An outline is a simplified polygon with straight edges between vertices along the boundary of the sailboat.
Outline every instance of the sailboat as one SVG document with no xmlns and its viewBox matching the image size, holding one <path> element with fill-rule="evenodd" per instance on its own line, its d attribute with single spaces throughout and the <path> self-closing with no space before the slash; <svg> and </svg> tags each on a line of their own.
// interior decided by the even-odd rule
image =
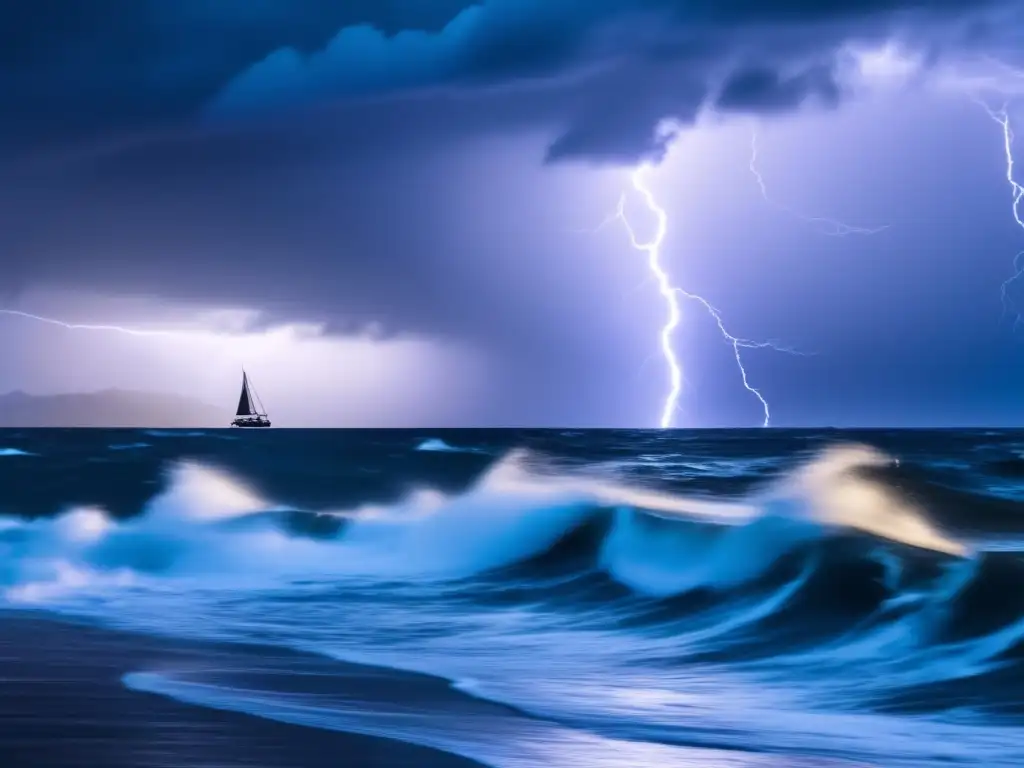
<svg viewBox="0 0 1024 768">
<path fill-rule="evenodd" d="M 271 423 L 260 400 L 248 378 L 247 374 L 243 369 L 243 379 L 241 392 L 236 412 L 236 417 L 230 424 L 235 427 L 270 427 Z M 255 408 L 257 403 L 260 409 Z"/>
</svg>

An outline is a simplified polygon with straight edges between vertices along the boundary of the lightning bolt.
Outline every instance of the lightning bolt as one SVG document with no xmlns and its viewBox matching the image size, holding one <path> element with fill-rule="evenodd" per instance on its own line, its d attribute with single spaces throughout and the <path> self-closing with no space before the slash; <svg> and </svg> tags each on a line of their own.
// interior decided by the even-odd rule
<svg viewBox="0 0 1024 768">
<path fill-rule="evenodd" d="M 978 97 L 974 99 L 1002 129 L 1006 168 L 1006 178 L 1012 192 L 1012 214 L 1017 225 L 1024 231 L 1024 222 L 1019 205 L 1024 197 L 1024 187 L 1017 182 L 1015 176 L 1015 162 L 1013 147 L 1015 138 L 1009 113 L 1009 103 L 1004 103 L 1000 109 L 995 110 Z M 1001 285 L 1001 293 L 1004 315 L 1011 310 L 1012 306 L 1007 293 L 1009 285 L 1024 273 L 1024 251 L 1018 253 L 1014 259 L 1014 274 Z M 1022 321 L 1021 315 L 1015 311 L 1013 329 L 1016 330 Z"/>
<path fill-rule="evenodd" d="M 22 311 L 10 309 L 0 309 L 0 315 L 4 315 L 24 318 L 73 330 L 82 330 L 114 332 L 137 337 L 178 336 L 183 335 L 179 332 L 169 330 L 143 329 L 136 329 L 114 325 L 99 324 L 70 323 L 58 319 L 34 314 Z"/>
<path fill-rule="evenodd" d="M 644 176 L 649 170 L 649 166 L 642 166 L 633 172 L 631 178 L 632 186 L 657 221 L 652 240 L 641 241 L 625 213 L 626 195 L 620 197 L 616 213 L 604 222 L 602 226 L 613 220 L 621 221 L 628 235 L 633 248 L 646 254 L 649 269 L 668 310 L 668 317 L 660 332 L 660 346 L 669 371 L 670 388 L 663 405 L 659 424 L 662 429 L 671 427 L 681 393 L 683 375 L 681 365 L 672 345 L 672 337 L 681 320 L 680 296 L 699 303 L 715 321 L 722 336 L 732 347 L 744 388 L 758 399 L 764 411 L 763 427 L 769 426 L 771 416 L 769 403 L 759 390 L 750 384 L 741 353 L 742 348 L 769 349 L 793 354 L 793 350 L 767 342 L 755 342 L 735 336 L 728 332 L 720 312 L 703 297 L 672 285 L 661 261 L 662 247 L 668 231 L 668 216 L 644 181 Z"/>
<path fill-rule="evenodd" d="M 835 237 L 844 237 L 852 235 L 873 235 L 878 234 L 888 229 L 888 225 L 872 228 L 853 226 L 834 219 L 823 217 L 808 216 L 789 207 L 776 202 L 769 194 L 766 182 L 758 167 L 758 134 L 756 128 L 752 128 L 751 137 L 751 152 L 749 164 L 749 170 L 756 180 L 764 200 L 773 207 L 795 218 L 818 227 L 822 234 Z"/>
<path fill-rule="evenodd" d="M 652 192 L 645 185 L 642 178 L 647 166 L 642 166 L 632 173 L 632 186 L 641 195 L 650 211 L 654 214 L 657 222 L 653 239 L 646 243 L 638 240 L 636 233 L 625 214 L 626 194 L 620 197 L 616 216 L 623 224 L 635 249 L 648 255 L 648 266 L 657 284 L 658 289 L 668 308 L 668 318 L 660 333 L 660 343 L 663 355 L 669 368 L 670 389 L 664 403 L 660 420 L 660 428 L 670 428 L 677 407 L 682 385 L 682 370 L 672 344 L 672 337 L 681 320 L 681 311 L 676 291 L 661 263 L 661 248 L 667 233 L 668 214 L 658 204 Z"/>
</svg>

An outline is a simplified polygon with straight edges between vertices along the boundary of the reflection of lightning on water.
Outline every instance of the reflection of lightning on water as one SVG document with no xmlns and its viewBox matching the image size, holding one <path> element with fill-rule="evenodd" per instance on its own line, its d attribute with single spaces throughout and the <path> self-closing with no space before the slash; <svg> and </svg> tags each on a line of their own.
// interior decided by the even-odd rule
<svg viewBox="0 0 1024 768">
<path fill-rule="evenodd" d="M 668 318 L 660 331 L 660 343 L 663 355 L 669 369 L 670 387 L 663 406 L 660 421 L 661 428 L 671 427 L 678 404 L 682 383 L 682 369 L 672 345 L 672 336 L 681 319 L 681 312 L 677 297 L 682 296 L 701 304 L 715 321 L 721 334 L 732 347 L 744 388 L 755 396 L 761 404 L 764 414 L 763 426 L 769 426 L 771 416 L 768 402 L 759 390 L 751 385 L 740 352 L 741 348 L 768 348 L 786 352 L 793 351 L 767 342 L 754 342 L 734 336 L 727 331 L 719 311 L 702 297 L 673 286 L 661 262 L 661 249 L 667 233 L 668 216 L 642 179 L 648 167 L 644 166 L 634 171 L 632 175 L 632 186 L 655 217 L 657 222 L 654 237 L 648 242 L 641 242 L 625 213 L 626 195 L 620 198 L 615 218 L 621 221 L 626 229 L 633 247 L 647 254 L 649 269 L 668 308 Z"/>
<path fill-rule="evenodd" d="M 749 168 L 759 187 L 763 198 L 770 205 L 800 220 L 817 226 L 823 234 L 836 237 L 843 237 L 851 235 L 874 235 L 888 229 L 888 225 L 872 228 L 868 228 L 849 225 L 832 218 L 808 216 L 784 205 L 778 203 L 769 195 L 766 182 L 757 165 L 758 157 L 758 135 L 755 127 L 752 132 Z"/>
</svg>

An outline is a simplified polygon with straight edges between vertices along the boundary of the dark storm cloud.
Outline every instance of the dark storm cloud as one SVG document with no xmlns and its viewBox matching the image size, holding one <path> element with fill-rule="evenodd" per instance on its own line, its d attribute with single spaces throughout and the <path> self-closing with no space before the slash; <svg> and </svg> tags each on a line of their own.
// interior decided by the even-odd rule
<svg viewBox="0 0 1024 768">
<path fill-rule="evenodd" d="M 389 34 L 406 28 L 438 29 L 465 5 L 464 0 L 435 0 L 425 3 L 408 0 L 192 0 L 33 0 L 0 3 L 0 130 L 9 140 L 36 141 L 81 133 L 98 134 L 118 128 L 133 127 L 191 117 L 233 77 L 248 66 L 283 46 L 310 53 L 324 46 L 339 29 L 355 24 L 370 24 Z"/>
<path fill-rule="evenodd" d="M 716 103 L 729 111 L 772 112 L 799 106 L 811 97 L 835 105 L 841 90 L 832 73 L 837 46 L 853 37 L 873 38 L 889 31 L 900 13 L 916 13 L 914 23 L 926 25 L 995 6 L 983 0 L 878 0 L 838 2 L 666 0 L 491 0 L 464 9 L 439 30 L 412 29 L 392 35 L 364 24 L 341 28 L 326 46 L 311 56 L 284 46 L 239 74 L 220 92 L 210 107 L 212 115 L 243 115 L 342 98 L 440 88 L 523 87 L 571 79 L 579 85 L 579 99 L 568 99 L 552 117 L 563 125 L 548 153 L 549 159 L 581 158 L 635 163 L 643 159 L 656 159 L 664 150 L 666 138 L 655 130 L 665 120 L 687 125 L 704 105 Z"/>
<path fill-rule="evenodd" d="M 887 0 L 797 3 L 793 0 L 497 0 L 470 7 L 464 0 L 338 2 L 325 0 L 38 0 L 0 4 L 0 127 L 14 147 L 46 140 L 49 146 L 5 174 L 2 202 L 0 293 L 38 283 L 263 309 L 272 317 L 325 321 L 332 330 L 476 337 L 528 348 L 573 331 L 556 299 L 542 306 L 534 293 L 540 246 L 524 232 L 502 230 L 517 213 L 500 207 L 530 202 L 497 197 L 489 233 L 468 244 L 452 228 L 449 198 L 466 193 L 439 149 L 488 132 L 542 133 L 547 143 L 536 158 L 627 164 L 660 157 L 666 142 L 654 130 L 664 119 L 690 124 L 703 106 L 757 113 L 797 107 L 810 96 L 832 104 L 841 94 L 832 76 L 833 51 L 844 39 L 882 34 L 901 10 L 952 21 L 992 5 L 986 2 Z M 552 239 L 543 246 L 562 260 L 576 258 L 580 241 Z M 572 295 L 573 281 L 563 275 L 550 293 Z M 486 179 L 487 191 L 501 190 L 507 179 Z"/>
<path fill-rule="evenodd" d="M 275 111 L 296 105 L 433 88 L 507 87 L 575 77 L 584 92 L 546 119 L 565 125 L 550 154 L 552 158 L 593 155 L 619 161 L 628 147 L 634 159 L 658 153 L 659 142 L 651 138 L 653 125 L 665 118 L 686 122 L 730 73 L 722 69 L 739 54 L 780 86 L 768 107 L 801 102 L 801 85 L 818 94 L 826 85 L 809 73 L 823 73 L 822 60 L 846 34 L 864 34 L 903 10 L 935 19 L 993 7 L 995 0 L 805 0 L 522 0 L 345 0 L 37 0 L 0 5 L 0 108 L 7 137 L 33 141 L 77 132 L 89 134 L 192 117 L 204 109 L 217 115 Z M 599 82 L 604 88 L 603 102 L 627 101 L 634 116 L 631 122 L 592 96 Z M 606 83 L 597 76 L 605 69 L 634 69 L 637 79 L 614 76 Z M 677 90 L 664 82 L 674 76 L 683 81 Z M 647 79 L 660 80 L 658 91 L 647 87 Z"/>
<path fill-rule="evenodd" d="M 213 129 L 200 126 L 43 156 L 48 161 L 23 164 L 1 192 L 8 225 L 0 229 L 4 265 L 0 285 L 7 295 L 33 283 L 122 294 L 150 294 L 200 305 L 259 307 L 268 322 L 294 320 L 321 322 L 334 333 L 418 334 L 530 341 L 532 317 L 517 311 L 524 292 L 488 267 L 496 259 L 515 265 L 514 283 L 528 289 L 531 260 L 521 258 L 518 238 L 460 244 L 451 217 L 464 183 L 448 165 L 442 135 L 454 147 L 461 138 L 512 123 L 538 105 L 534 96 L 525 103 L 494 94 L 481 100 L 447 99 L 442 109 L 435 100 L 403 100 L 397 103 L 339 105 L 310 119 Z M 495 207 L 492 226 L 500 225 L 505 212 Z M 417 126 L 399 146 L 392 142 Z M 466 249 L 487 249 L 467 259 Z M 579 235 L 564 242 L 578 247 Z M 504 181 L 489 185 L 499 191 Z"/>
<path fill-rule="evenodd" d="M 834 106 L 838 103 L 841 94 L 832 69 L 825 66 L 818 66 L 788 78 L 774 69 L 754 68 L 739 71 L 728 78 L 717 97 L 715 109 L 724 112 L 754 112 L 767 113 L 794 109 L 810 99 L 816 100 L 823 105 Z"/>
</svg>

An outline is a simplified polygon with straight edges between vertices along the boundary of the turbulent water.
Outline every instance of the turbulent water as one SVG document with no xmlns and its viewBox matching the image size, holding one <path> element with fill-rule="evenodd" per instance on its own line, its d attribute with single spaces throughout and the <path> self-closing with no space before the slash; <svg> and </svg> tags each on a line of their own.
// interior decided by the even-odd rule
<svg viewBox="0 0 1024 768">
<path fill-rule="evenodd" d="M 314 695 L 282 675 L 258 685 L 181 671 L 140 670 L 124 684 L 194 704 L 316 727 L 374 734 L 441 749 L 494 766 L 827 766 L 1024 765 L 1024 433 L 989 431 L 410 432 L 272 431 L 262 432 L 0 431 L 0 606 L 54 613 L 143 633 L 294 648 L 336 659 L 432 675 L 450 681 L 458 700 L 492 702 L 485 722 L 450 704 Z"/>
</svg>

